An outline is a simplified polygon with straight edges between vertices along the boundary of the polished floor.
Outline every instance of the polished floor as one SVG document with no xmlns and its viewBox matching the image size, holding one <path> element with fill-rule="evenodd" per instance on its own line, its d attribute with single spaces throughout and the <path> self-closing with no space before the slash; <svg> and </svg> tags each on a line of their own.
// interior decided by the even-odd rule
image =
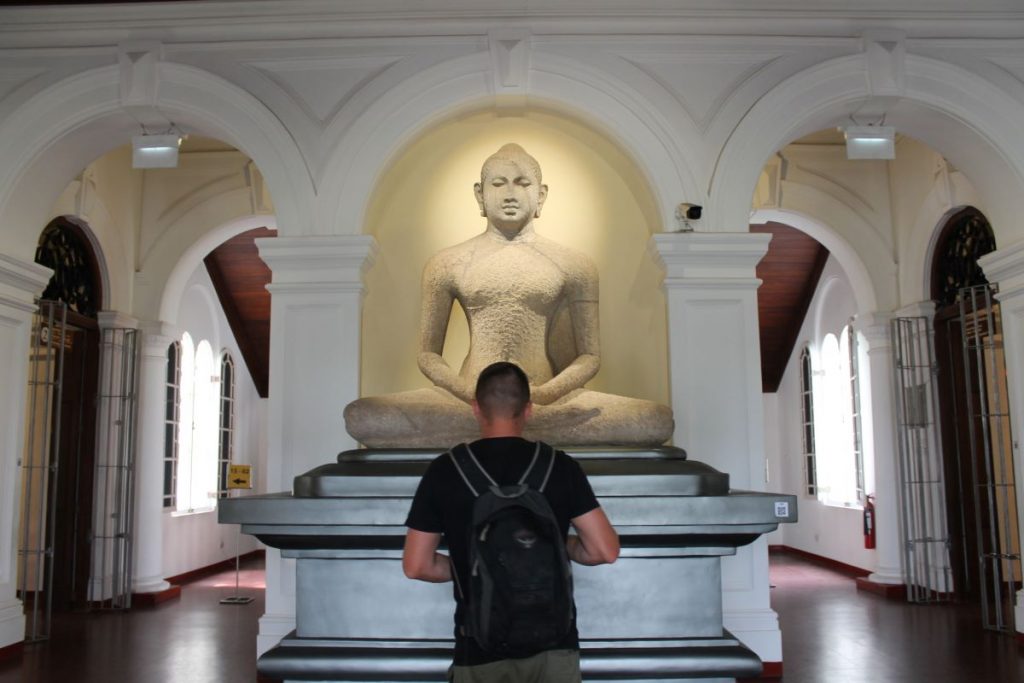
<svg viewBox="0 0 1024 683">
<path fill-rule="evenodd" d="M 773 554 L 771 567 L 772 599 L 783 629 L 784 683 L 1024 683 L 1024 649 L 1012 638 L 981 631 L 974 609 L 968 606 L 912 606 L 857 592 L 851 578 L 791 556 Z M 21 659 L 0 663 L 0 683 L 256 683 L 255 644 L 258 617 L 263 611 L 263 574 L 258 563 L 243 566 L 239 594 L 255 596 L 255 602 L 245 606 L 221 605 L 218 600 L 236 593 L 234 572 L 220 573 L 187 585 L 178 601 L 125 613 L 64 614 L 55 619 L 51 641 L 25 646 Z"/>
<path fill-rule="evenodd" d="M 857 591 L 853 579 L 787 554 L 771 554 L 772 607 L 778 612 L 783 634 L 784 682 L 796 683 L 1024 683 L 1024 649 L 1013 637 L 984 631 L 980 626 L 979 607 L 968 605 L 912 605 Z"/>
</svg>

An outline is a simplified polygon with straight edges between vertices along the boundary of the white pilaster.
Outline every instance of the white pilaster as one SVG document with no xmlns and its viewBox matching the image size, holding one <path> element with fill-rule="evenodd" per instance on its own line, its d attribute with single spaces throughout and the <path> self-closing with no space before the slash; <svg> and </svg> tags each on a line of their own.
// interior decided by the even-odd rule
<svg viewBox="0 0 1024 683">
<path fill-rule="evenodd" d="M 864 443 L 870 443 L 873 452 L 874 472 L 873 490 L 868 482 L 869 492 L 875 494 L 876 516 L 876 570 L 868 576 L 868 581 L 879 584 L 900 585 L 904 583 L 899 536 L 898 478 L 895 411 L 892 401 L 893 391 L 892 343 L 890 326 L 891 316 L 883 312 L 857 316 L 857 329 L 867 342 L 868 376 L 870 391 L 870 413 L 864 423 Z"/>
<path fill-rule="evenodd" d="M 1000 249 L 983 257 L 979 261 L 989 281 L 999 287 L 996 297 L 1000 302 L 1003 326 L 1003 335 L 1012 437 L 1018 522 L 1017 527 L 1021 535 L 1019 547 L 1024 548 L 1024 455 L 1020 446 L 1024 438 L 1024 242 L 1018 242 L 1008 247 Z M 1015 624 L 1018 637 L 1024 633 L 1024 590 L 1017 592 L 1014 614 Z"/>
<path fill-rule="evenodd" d="M 764 490 L 764 434 L 759 345 L 756 266 L 766 253 L 770 235 L 743 233 L 679 233 L 654 235 L 652 245 L 664 266 L 668 313 L 672 405 L 676 423 L 674 443 L 686 449 L 690 458 L 706 463 L 728 474 L 733 489 Z M 776 613 L 769 606 L 767 543 L 763 538 L 722 561 L 724 625 L 766 662 L 782 661 L 781 636 Z"/>
<path fill-rule="evenodd" d="M 363 274 L 373 260 L 376 247 L 373 238 L 364 234 L 308 237 L 279 237 L 256 240 L 260 255 L 272 271 L 270 366 L 267 437 L 268 441 L 267 491 L 290 491 L 293 477 L 316 466 L 333 461 L 339 451 L 357 446 L 345 431 L 341 412 L 347 403 L 359 397 L 361 309 L 363 294 Z M 294 564 L 267 550 L 266 614 L 261 618 L 257 649 L 260 654 L 277 644 L 281 636 L 295 626 Z"/>
<path fill-rule="evenodd" d="M 175 337 L 166 322 L 152 321 L 141 325 L 142 336 L 139 365 L 138 435 L 137 439 L 135 491 L 135 564 L 132 593 L 158 593 L 171 587 L 164 577 L 162 552 L 163 546 L 163 470 L 165 430 L 167 351 Z"/>
<path fill-rule="evenodd" d="M 24 639 L 25 620 L 21 601 L 17 598 L 17 533 L 20 515 L 20 492 L 21 476 L 19 462 L 24 446 L 25 404 L 32 316 L 37 307 L 34 301 L 48 282 L 51 272 L 48 268 L 0 254 L 0 648 L 20 642 Z"/>
</svg>

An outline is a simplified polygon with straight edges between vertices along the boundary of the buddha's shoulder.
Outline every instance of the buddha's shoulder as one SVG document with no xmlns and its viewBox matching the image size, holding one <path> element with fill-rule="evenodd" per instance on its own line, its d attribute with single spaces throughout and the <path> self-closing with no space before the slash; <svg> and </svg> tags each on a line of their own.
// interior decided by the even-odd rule
<svg viewBox="0 0 1024 683">
<path fill-rule="evenodd" d="M 480 235 L 468 240 L 442 249 L 430 256 L 427 261 L 425 267 L 427 270 L 436 269 L 445 270 L 471 259 L 476 251 L 478 243 L 480 242 Z"/>
<path fill-rule="evenodd" d="M 542 236 L 538 236 L 536 247 L 561 267 L 565 271 L 583 277 L 597 277 L 597 270 L 595 264 L 589 256 L 580 251 L 554 241 Z"/>
</svg>

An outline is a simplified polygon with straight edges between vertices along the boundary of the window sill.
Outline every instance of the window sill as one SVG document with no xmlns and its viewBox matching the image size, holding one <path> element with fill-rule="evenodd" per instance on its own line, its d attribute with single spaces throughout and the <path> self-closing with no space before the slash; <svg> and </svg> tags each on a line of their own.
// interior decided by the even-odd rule
<svg viewBox="0 0 1024 683">
<path fill-rule="evenodd" d="M 171 514 L 172 518 L 200 515 L 217 511 L 214 505 L 213 507 L 209 507 L 183 511 L 172 511 Z"/>
<path fill-rule="evenodd" d="M 863 512 L 863 506 L 858 503 L 850 503 L 827 501 L 819 500 L 823 506 L 841 509 L 846 509 Z"/>
</svg>

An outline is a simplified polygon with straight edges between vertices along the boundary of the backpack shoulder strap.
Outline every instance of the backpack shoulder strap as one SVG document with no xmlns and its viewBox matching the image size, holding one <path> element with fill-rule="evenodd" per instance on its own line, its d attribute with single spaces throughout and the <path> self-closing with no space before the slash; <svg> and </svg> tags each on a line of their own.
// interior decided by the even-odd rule
<svg viewBox="0 0 1024 683">
<path fill-rule="evenodd" d="M 494 481 L 478 461 L 467 444 L 463 443 L 457 445 L 447 452 L 457 471 L 472 493 L 476 497 L 489 490 L 491 486 L 497 486 Z"/>
<path fill-rule="evenodd" d="M 543 442 L 538 441 L 532 461 L 520 480 L 520 484 L 524 483 L 531 488 L 543 493 L 551 474 L 555 459 L 555 451 L 553 447 Z"/>
</svg>

